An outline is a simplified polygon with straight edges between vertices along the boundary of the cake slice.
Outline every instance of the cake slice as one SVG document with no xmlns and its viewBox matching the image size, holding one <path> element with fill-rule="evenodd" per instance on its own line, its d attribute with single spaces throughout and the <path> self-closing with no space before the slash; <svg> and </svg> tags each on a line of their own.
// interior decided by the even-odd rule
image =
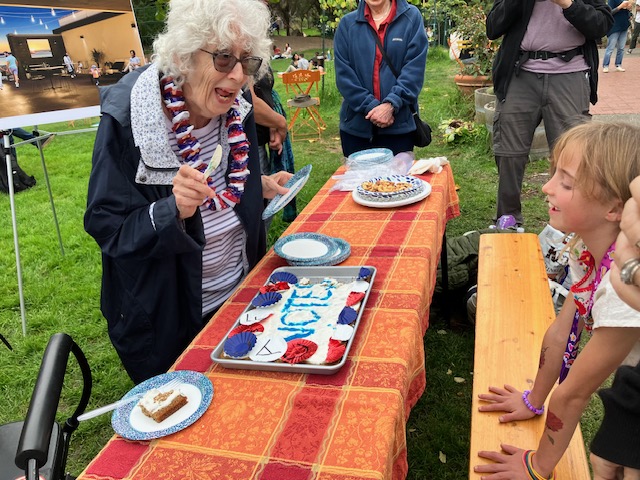
<svg viewBox="0 0 640 480">
<path fill-rule="evenodd" d="M 157 389 L 151 389 L 143 396 L 139 403 L 142 413 L 159 423 L 163 421 L 188 403 L 187 397 L 181 393 L 179 389 L 173 389 L 166 392 L 162 392 Z"/>
</svg>

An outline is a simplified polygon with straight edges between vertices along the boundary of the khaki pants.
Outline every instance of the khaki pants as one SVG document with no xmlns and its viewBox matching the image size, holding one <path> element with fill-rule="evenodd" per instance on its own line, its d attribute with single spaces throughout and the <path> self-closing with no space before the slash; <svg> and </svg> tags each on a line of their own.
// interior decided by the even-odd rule
<svg viewBox="0 0 640 480">
<path fill-rule="evenodd" d="M 586 71 L 560 74 L 540 74 L 520 70 L 519 74 L 513 76 L 508 88 L 505 100 L 496 102 L 493 129 L 493 146 L 496 164 L 499 172 L 499 178 L 496 219 L 503 215 L 513 215 L 520 225 L 523 221 L 520 198 L 523 178 L 536 127 L 544 120 L 546 135 L 550 149 L 561 134 L 573 126 L 590 120 L 589 107 L 590 86 Z"/>
</svg>

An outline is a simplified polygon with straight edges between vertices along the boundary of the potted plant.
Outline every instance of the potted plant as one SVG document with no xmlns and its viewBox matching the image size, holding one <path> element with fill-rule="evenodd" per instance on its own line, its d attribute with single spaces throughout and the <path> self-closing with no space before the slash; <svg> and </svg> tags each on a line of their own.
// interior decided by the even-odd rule
<svg viewBox="0 0 640 480">
<path fill-rule="evenodd" d="M 100 67 L 100 65 L 103 61 L 105 57 L 105 53 L 101 51 L 96 49 L 91 50 L 91 55 L 97 67 Z"/>
<path fill-rule="evenodd" d="M 452 14 L 455 24 L 453 28 L 457 33 L 459 37 L 468 43 L 473 61 L 461 65 L 460 72 L 455 76 L 454 80 L 463 93 L 471 95 L 476 88 L 491 86 L 491 73 L 493 61 L 499 47 L 499 43 L 488 39 L 486 35 L 486 14 L 480 5 L 471 5 L 460 9 Z"/>
</svg>

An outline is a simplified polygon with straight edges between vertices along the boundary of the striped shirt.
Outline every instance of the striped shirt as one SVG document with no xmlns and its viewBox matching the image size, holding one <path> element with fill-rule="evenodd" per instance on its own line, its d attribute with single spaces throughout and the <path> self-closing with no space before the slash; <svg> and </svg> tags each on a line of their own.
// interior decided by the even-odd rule
<svg viewBox="0 0 640 480">
<path fill-rule="evenodd" d="M 233 208 L 215 211 L 200 207 L 206 243 L 202 256 L 203 269 L 202 286 L 202 312 L 203 316 L 221 305 L 233 292 L 244 276 L 247 263 L 245 256 L 246 234 L 237 214 Z M 208 163 L 212 156 L 216 146 L 219 144 L 223 118 L 218 117 L 211 120 L 205 127 L 193 130 L 192 134 L 198 139 L 201 145 L 200 158 L 204 163 Z M 215 170 L 212 176 L 216 192 L 220 194 L 227 186 L 225 175 L 229 159 L 223 156 L 220 166 Z M 179 150 L 175 137 L 171 129 L 171 122 L 167 119 L 170 146 L 177 155 Z"/>
</svg>

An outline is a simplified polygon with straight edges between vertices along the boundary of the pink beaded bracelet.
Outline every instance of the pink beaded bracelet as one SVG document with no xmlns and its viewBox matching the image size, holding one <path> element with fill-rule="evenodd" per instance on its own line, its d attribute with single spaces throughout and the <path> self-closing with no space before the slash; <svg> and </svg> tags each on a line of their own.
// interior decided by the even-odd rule
<svg viewBox="0 0 640 480">
<path fill-rule="evenodd" d="M 523 393 L 522 397 L 523 401 L 527 407 L 530 411 L 537 415 L 542 415 L 544 412 L 544 405 L 540 408 L 539 409 L 533 406 L 530 402 L 528 398 L 528 397 L 531 392 L 530 390 L 525 390 Z"/>
</svg>

